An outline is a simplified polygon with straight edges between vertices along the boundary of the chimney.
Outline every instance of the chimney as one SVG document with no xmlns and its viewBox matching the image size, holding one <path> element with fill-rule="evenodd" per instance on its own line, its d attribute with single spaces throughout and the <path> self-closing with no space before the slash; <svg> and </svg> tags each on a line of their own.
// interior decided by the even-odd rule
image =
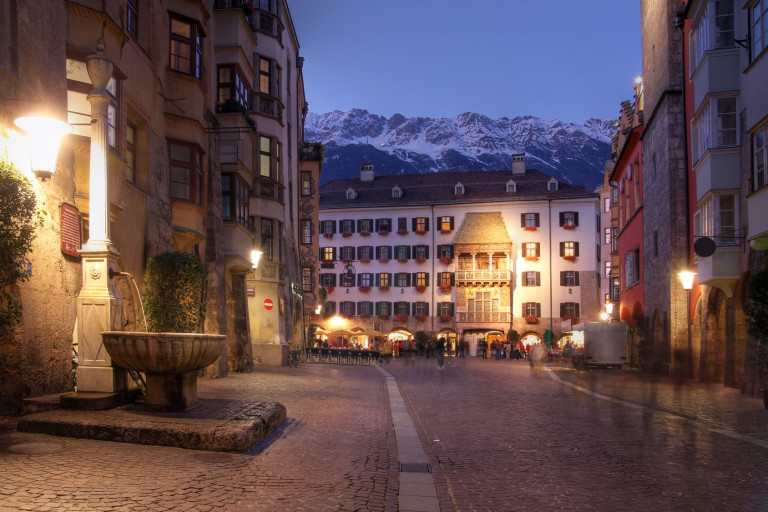
<svg viewBox="0 0 768 512">
<path fill-rule="evenodd" d="M 512 155 L 512 171 L 515 176 L 519 174 L 524 175 L 526 168 L 526 157 L 524 153 L 522 154 L 516 154 Z"/>
<path fill-rule="evenodd" d="M 361 164 L 360 169 L 360 176 L 361 182 L 374 182 L 374 164 L 370 162 Z"/>
</svg>

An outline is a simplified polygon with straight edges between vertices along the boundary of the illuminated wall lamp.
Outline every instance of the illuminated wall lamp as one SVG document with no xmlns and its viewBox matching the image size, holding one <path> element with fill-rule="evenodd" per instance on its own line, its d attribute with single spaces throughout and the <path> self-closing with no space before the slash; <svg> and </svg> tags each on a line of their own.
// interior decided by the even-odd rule
<svg viewBox="0 0 768 512">
<path fill-rule="evenodd" d="M 614 304 L 612 303 L 606 303 L 605 305 L 606 311 L 608 315 L 612 315 L 614 307 Z"/>
<path fill-rule="evenodd" d="M 35 175 L 43 181 L 50 179 L 55 171 L 58 152 L 61 139 L 64 135 L 72 133 L 73 129 L 69 124 L 54 119 L 34 116 L 16 118 L 14 122 L 17 126 L 25 131 L 30 145 L 30 160 L 31 168 Z"/>
<path fill-rule="evenodd" d="M 251 255 L 252 269 L 257 269 L 260 259 L 263 254 L 263 252 L 258 250 L 251 250 Z"/>
</svg>

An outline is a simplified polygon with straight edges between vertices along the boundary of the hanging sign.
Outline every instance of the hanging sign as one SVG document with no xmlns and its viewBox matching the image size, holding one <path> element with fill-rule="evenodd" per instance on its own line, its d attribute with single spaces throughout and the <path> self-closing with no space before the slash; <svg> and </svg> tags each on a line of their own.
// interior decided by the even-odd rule
<svg viewBox="0 0 768 512">
<path fill-rule="evenodd" d="M 62 203 L 61 208 L 61 249 L 64 254 L 77 257 L 79 256 L 80 241 L 81 237 L 80 230 L 80 220 L 79 211 L 76 207 L 66 203 Z"/>
<path fill-rule="evenodd" d="M 272 310 L 274 305 L 272 300 L 270 299 L 265 299 L 264 304 L 265 309 L 269 311 L 270 310 Z"/>
</svg>

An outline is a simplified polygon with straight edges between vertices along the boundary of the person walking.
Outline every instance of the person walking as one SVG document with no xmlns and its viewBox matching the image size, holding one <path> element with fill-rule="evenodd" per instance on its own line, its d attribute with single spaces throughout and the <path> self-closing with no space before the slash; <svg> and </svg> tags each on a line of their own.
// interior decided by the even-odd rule
<svg viewBox="0 0 768 512">
<path fill-rule="evenodd" d="M 445 338 L 441 336 L 438 339 L 436 345 L 436 354 L 438 365 L 438 370 L 444 370 L 444 365 L 445 351 L 446 345 Z"/>
</svg>

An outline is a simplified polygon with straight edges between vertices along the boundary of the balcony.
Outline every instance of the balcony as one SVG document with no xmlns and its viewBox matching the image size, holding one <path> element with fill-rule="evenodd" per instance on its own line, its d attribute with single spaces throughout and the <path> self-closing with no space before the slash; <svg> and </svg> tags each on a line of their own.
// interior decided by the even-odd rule
<svg viewBox="0 0 768 512">
<path fill-rule="evenodd" d="M 497 285 L 501 286 L 510 284 L 511 278 L 511 270 L 458 270 L 456 273 L 456 282 L 458 286 L 470 286 L 493 285 Z"/>
<path fill-rule="evenodd" d="M 277 98 L 255 91 L 253 91 L 250 100 L 250 105 L 249 110 L 256 113 L 256 114 L 272 118 L 282 123 L 282 113 L 284 106 Z"/>
<path fill-rule="evenodd" d="M 768 185 L 747 196 L 748 219 L 748 231 L 747 238 L 754 249 L 760 250 L 764 250 L 768 249 Z"/>
<path fill-rule="evenodd" d="M 742 250 L 742 246 L 718 246 L 715 251 L 711 256 L 704 258 L 699 258 L 698 263 L 698 270 L 699 284 L 707 285 L 716 287 L 724 291 L 727 297 L 731 297 L 739 280 L 740 274 L 739 258 Z"/>
<path fill-rule="evenodd" d="M 282 185 L 272 180 L 261 178 L 256 178 L 254 181 L 254 194 L 256 197 L 272 199 L 280 202 L 284 202 L 284 191 Z"/>
<path fill-rule="evenodd" d="M 460 312 L 456 314 L 458 322 L 481 323 L 485 323 L 510 322 L 512 318 L 510 312 Z"/>
<path fill-rule="evenodd" d="M 224 252 L 227 269 L 242 272 L 247 272 L 251 270 L 252 264 L 250 260 L 254 241 L 255 229 L 246 221 L 224 221 Z"/>
</svg>

